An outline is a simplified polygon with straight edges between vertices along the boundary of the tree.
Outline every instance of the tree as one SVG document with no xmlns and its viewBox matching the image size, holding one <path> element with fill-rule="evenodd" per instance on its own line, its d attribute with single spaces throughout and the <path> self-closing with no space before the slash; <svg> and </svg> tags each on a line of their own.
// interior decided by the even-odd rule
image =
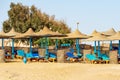
<svg viewBox="0 0 120 80">
<path fill-rule="evenodd" d="M 67 24 L 63 21 L 59 21 L 55 20 L 55 15 L 53 15 L 51 16 L 43 12 L 43 13 L 33 5 L 29 8 L 28 6 L 25 6 L 20 3 L 14 4 L 16 3 L 11 3 L 10 6 L 10 10 L 8 12 L 8 18 L 9 16 L 8 20 L 4 21 L 3 24 L 3 28 L 5 32 L 8 32 L 13 26 L 15 30 L 15 31 L 23 33 L 27 31 L 28 29 L 28 28 L 32 27 L 35 32 L 40 31 L 38 30 L 43 29 L 44 26 L 48 26 L 47 27 L 52 29 L 52 31 L 58 31 L 65 34 L 70 32 L 70 28 L 68 28 Z"/>
<path fill-rule="evenodd" d="M 64 34 L 69 33 L 71 31 L 70 28 L 68 28 L 67 24 L 63 21 L 61 21 L 55 20 L 55 15 L 49 16 L 51 15 L 46 14 L 45 12 L 41 12 L 41 10 L 37 9 L 33 4 L 31 7 L 25 6 L 20 3 L 14 4 L 16 3 L 11 3 L 10 6 L 10 10 L 8 12 L 8 19 L 3 22 L 3 31 L 5 32 L 9 32 L 12 27 L 14 28 L 16 32 L 24 33 L 25 32 L 31 27 L 35 32 L 37 32 L 42 29 L 43 29 L 44 26 L 46 26 L 52 30 L 53 31 L 57 31 Z"/>
</svg>

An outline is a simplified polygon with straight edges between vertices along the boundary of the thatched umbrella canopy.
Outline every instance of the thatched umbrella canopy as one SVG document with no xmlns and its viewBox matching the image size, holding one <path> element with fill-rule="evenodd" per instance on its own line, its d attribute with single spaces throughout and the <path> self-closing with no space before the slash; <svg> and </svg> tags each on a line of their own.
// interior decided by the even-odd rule
<svg viewBox="0 0 120 80">
<path fill-rule="evenodd" d="M 25 33 L 20 33 L 22 34 L 17 35 L 14 37 L 12 37 L 18 39 L 25 38 L 23 39 L 27 38 L 30 38 L 30 52 L 32 52 L 32 37 L 35 37 L 36 35 L 34 31 L 33 32 L 32 28 L 29 28 Z"/>
<path fill-rule="evenodd" d="M 116 30 L 115 32 L 114 28 L 112 28 L 106 31 L 102 32 L 102 34 L 106 35 L 111 36 L 116 34 Z"/>
<path fill-rule="evenodd" d="M 96 30 L 95 30 L 88 36 L 92 36 L 103 35 L 101 33 Z"/>
<path fill-rule="evenodd" d="M 101 33 L 107 36 L 111 36 L 116 34 L 116 31 L 112 28 L 108 30 Z M 110 50 L 112 50 L 112 41 L 110 41 Z"/>
<path fill-rule="evenodd" d="M 36 35 L 36 33 L 31 29 L 33 28 L 30 28 L 24 33 L 19 34 L 12 38 L 20 39 L 23 38 L 28 38 L 37 36 Z"/>
<path fill-rule="evenodd" d="M 54 32 L 49 29 L 45 26 L 43 29 L 36 33 L 36 36 L 41 37 L 59 37 L 66 36 L 58 32 Z"/>
<path fill-rule="evenodd" d="M 7 35 L 5 32 L 1 31 L 0 34 L 0 38 L 9 38 L 14 36 Z"/>
<path fill-rule="evenodd" d="M 46 56 L 45 56 L 47 60 L 48 58 L 48 53 L 49 55 L 48 50 L 47 41 L 47 37 L 54 37 L 54 39 L 58 39 L 56 38 L 60 37 L 67 36 L 58 32 L 54 32 L 49 29 L 45 26 L 43 29 L 36 33 L 37 36 L 35 37 L 45 37 L 46 41 Z M 57 40 L 56 40 L 56 44 L 57 44 Z M 57 46 L 58 45 L 56 45 L 56 46 Z"/>
<path fill-rule="evenodd" d="M 100 50 L 100 41 L 105 41 L 109 40 L 106 36 L 100 33 L 95 30 L 95 31 L 92 32 L 91 36 L 94 36 L 85 40 L 88 41 L 95 41 L 94 44 L 94 53 L 96 53 L 97 52 L 96 47 L 96 41 L 98 41 L 98 57 L 102 56 L 101 55 Z"/>
<path fill-rule="evenodd" d="M 16 32 L 14 29 L 13 27 L 8 33 L 5 34 L 9 36 L 13 36 L 20 35 L 20 33 Z M 11 37 L 12 39 L 12 56 L 14 59 L 14 39 Z"/>
<path fill-rule="evenodd" d="M 0 32 L 0 37 L 2 40 L 2 49 L 4 49 L 4 38 L 9 38 L 13 36 L 8 35 L 3 31 Z"/>
<path fill-rule="evenodd" d="M 11 36 L 15 36 L 21 34 L 17 32 L 13 29 L 15 28 L 13 28 L 7 33 L 6 34 L 6 35 Z"/>
<path fill-rule="evenodd" d="M 79 43 L 79 39 L 85 39 L 90 37 L 91 36 L 87 36 L 87 35 L 82 33 L 77 29 L 73 32 L 66 35 L 68 36 L 64 38 L 72 39 L 76 39 L 76 47 L 78 56 L 81 56 Z"/>
<path fill-rule="evenodd" d="M 67 35 L 66 39 L 67 38 L 80 39 L 85 39 L 90 37 L 91 36 L 86 36 L 88 35 L 81 33 L 77 28 L 74 32 L 67 34 Z"/>
<path fill-rule="evenodd" d="M 120 31 L 117 32 L 117 33 L 109 37 L 107 37 L 111 40 L 120 40 Z"/>
<path fill-rule="evenodd" d="M 35 33 L 32 28 L 30 28 L 22 35 L 29 37 L 34 37 L 35 35 Z"/>
<path fill-rule="evenodd" d="M 119 47 L 118 51 L 119 55 L 120 58 L 120 31 L 118 31 L 115 35 L 108 37 L 110 40 L 119 40 L 119 44 L 118 49 Z"/>
<path fill-rule="evenodd" d="M 100 34 L 96 34 L 92 37 L 85 40 L 88 41 L 104 41 L 107 40 L 105 41 L 110 40 L 104 35 Z"/>
</svg>

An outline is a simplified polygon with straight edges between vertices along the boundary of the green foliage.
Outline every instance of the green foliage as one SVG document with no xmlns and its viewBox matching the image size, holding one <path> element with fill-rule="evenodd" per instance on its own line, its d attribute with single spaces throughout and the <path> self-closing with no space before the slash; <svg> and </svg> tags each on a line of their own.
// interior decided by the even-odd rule
<svg viewBox="0 0 120 80">
<path fill-rule="evenodd" d="M 24 33 L 25 32 L 31 27 L 35 32 L 37 32 L 42 29 L 43 29 L 44 26 L 46 26 L 52 30 L 53 31 L 57 31 L 64 34 L 69 33 L 71 31 L 69 27 L 68 29 L 68 27 L 64 20 L 62 21 L 55 20 L 55 15 L 53 15 L 51 16 L 43 12 L 40 11 L 42 10 L 37 9 L 34 5 L 30 7 L 26 6 L 25 6 L 20 3 L 14 4 L 16 3 L 11 3 L 10 6 L 10 10 L 8 12 L 8 17 L 9 17 L 7 21 L 6 19 L 3 23 L 3 31 L 5 32 L 9 32 L 13 26 L 13 28 L 14 28 L 16 32 Z M 34 41 L 38 40 L 36 39 L 32 40 Z M 49 42 L 49 44 L 52 44 L 52 42 Z M 39 42 L 42 40 L 38 41 Z"/>
<path fill-rule="evenodd" d="M 47 27 L 52 29 L 52 31 L 58 31 L 65 34 L 70 32 L 70 28 L 68 28 L 67 24 L 63 21 L 59 21 L 55 20 L 55 15 L 53 15 L 51 16 L 45 13 L 41 12 L 41 10 L 37 9 L 34 5 L 29 8 L 28 6 L 25 6 L 20 3 L 14 4 L 15 3 L 11 3 L 10 8 L 10 10 L 8 12 L 9 19 L 3 22 L 3 28 L 5 32 L 6 32 L 10 31 L 11 27 L 14 27 L 15 31 L 22 33 L 26 32 L 28 29 L 28 28 L 32 27 L 35 32 L 38 32 L 41 28 L 42 30 L 44 26 L 48 26 Z"/>
</svg>

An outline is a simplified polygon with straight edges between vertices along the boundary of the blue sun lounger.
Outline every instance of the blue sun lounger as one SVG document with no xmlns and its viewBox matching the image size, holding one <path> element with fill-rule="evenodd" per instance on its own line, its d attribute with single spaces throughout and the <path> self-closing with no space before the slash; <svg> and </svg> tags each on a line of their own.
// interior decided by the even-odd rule
<svg viewBox="0 0 120 80">
<path fill-rule="evenodd" d="M 50 61 L 54 62 L 57 58 L 56 54 L 51 52 L 49 52 L 49 61 Z"/>
<path fill-rule="evenodd" d="M 78 61 L 78 60 L 80 57 L 80 55 L 74 55 L 74 49 L 72 48 L 70 48 L 70 52 L 66 52 L 66 60 L 69 61 L 73 62 L 74 61 Z"/>
<path fill-rule="evenodd" d="M 95 54 L 86 54 L 86 59 L 92 63 L 96 62 L 94 61 L 99 61 L 99 58 L 96 57 Z"/>
<path fill-rule="evenodd" d="M 108 56 L 105 54 L 101 54 L 102 61 L 106 61 L 104 62 L 109 63 L 109 59 L 110 60 Z"/>
<path fill-rule="evenodd" d="M 34 59 L 37 61 L 39 61 L 39 59 L 43 59 L 45 57 L 42 57 L 38 54 L 40 53 L 34 52 L 36 53 L 28 52 L 30 53 L 26 53 L 26 58 L 31 60 Z"/>
<path fill-rule="evenodd" d="M 15 57 L 19 58 L 23 58 L 25 55 L 25 54 L 24 50 L 17 50 L 17 56 Z"/>
</svg>

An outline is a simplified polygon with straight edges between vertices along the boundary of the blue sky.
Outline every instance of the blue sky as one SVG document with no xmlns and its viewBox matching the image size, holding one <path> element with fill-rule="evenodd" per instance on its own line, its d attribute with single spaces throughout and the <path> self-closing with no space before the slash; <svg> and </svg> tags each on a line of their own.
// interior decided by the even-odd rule
<svg viewBox="0 0 120 80">
<path fill-rule="evenodd" d="M 11 2 L 17 3 L 19 2 L 25 5 L 29 6 L 34 5 L 39 9 L 41 9 L 41 11 L 46 13 L 50 15 L 55 15 L 57 20 L 64 20 L 72 30 L 73 31 L 77 28 L 76 25 L 77 22 L 79 22 L 79 30 L 83 33 L 89 34 L 95 29 L 99 31 L 105 31 L 113 27 L 116 31 L 119 31 L 120 29 L 120 0 L 3 0 L 1 1 L 0 2 L 0 29 L 2 29 L 2 23 L 7 19 L 8 19 L 7 11 L 11 8 L 9 8 Z"/>
</svg>

